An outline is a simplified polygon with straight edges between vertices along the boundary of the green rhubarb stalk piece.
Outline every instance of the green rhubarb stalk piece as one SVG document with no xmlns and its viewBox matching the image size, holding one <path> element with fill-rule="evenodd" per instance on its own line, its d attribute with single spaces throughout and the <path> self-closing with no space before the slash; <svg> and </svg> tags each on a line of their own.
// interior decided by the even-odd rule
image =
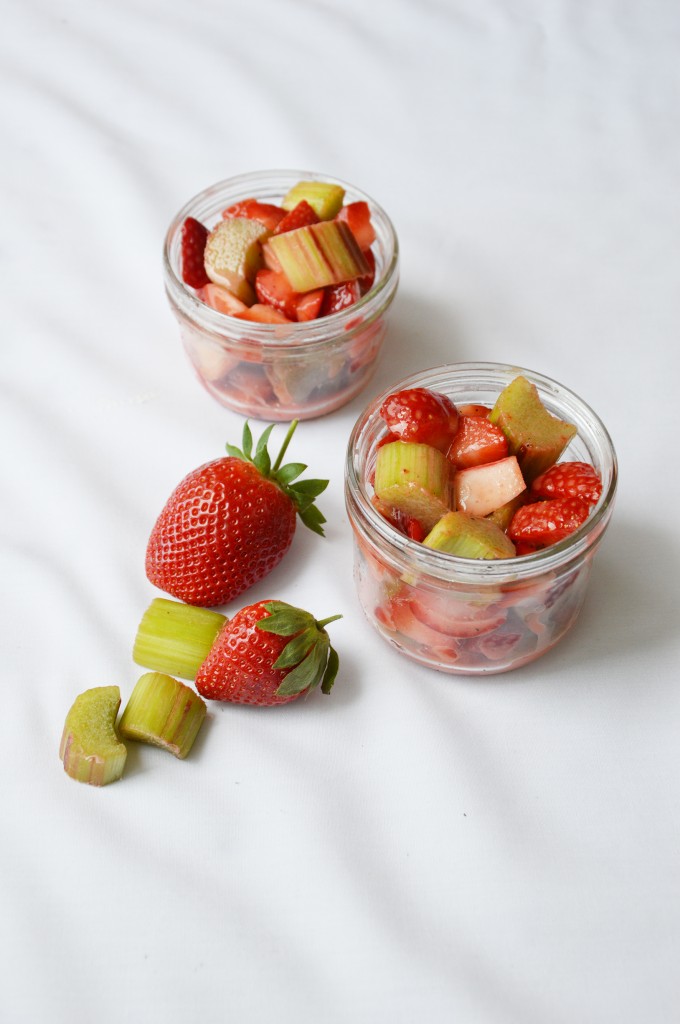
<svg viewBox="0 0 680 1024">
<path fill-rule="evenodd" d="M 554 416 L 545 408 L 535 385 L 522 376 L 518 376 L 502 391 L 489 415 L 489 420 L 501 428 L 508 441 L 510 453 L 516 455 L 525 480 L 529 484 L 556 461 L 577 432 L 577 427 Z"/>
<path fill-rule="evenodd" d="M 345 190 L 337 184 L 319 181 L 300 181 L 290 189 L 282 201 L 281 205 L 286 211 L 291 211 L 303 200 L 309 204 L 322 221 L 333 219 L 339 212 L 343 205 Z"/>
<path fill-rule="evenodd" d="M 209 652 L 218 633 L 228 618 L 219 612 L 162 598 L 155 598 L 146 610 L 138 627 L 133 650 L 133 660 L 143 667 L 186 679 L 193 680 Z"/>
<path fill-rule="evenodd" d="M 77 696 L 67 715 L 61 740 L 59 754 L 66 772 L 74 780 L 96 786 L 103 786 L 115 781 L 122 776 L 128 751 L 116 732 L 116 718 L 121 701 L 119 689 L 116 685 L 90 688 Z"/>
<path fill-rule="evenodd" d="M 515 513 L 527 500 L 527 493 L 526 490 L 521 493 L 490 513 L 485 518 L 489 521 L 494 523 L 502 530 L 506 532 Z"/>
<path fill-rule="evenodd" d="M 269 238 L 271 231 L 258 221 L 244 218 L 231 218 L 221 221 L 209 235 L 206 244 L 204 255 L 204 264 L 207 275 L 216 284 L 225 286 L 232 294 L 248 305 L 252 305 L 256 298 L 252 283 L 258 270 L 263 266 L 262 244 Z"/>
<path fill-rule="evenodd" d="M 332 221 L 323 221 L 316 224 L 304 226 L 269 238 L 267 245 L 294 291 L 304 292 L 356 279 L 370 273 L 370 268 L 351 231 L 344 222 Z"/>
<path fill-rule="evenodd" d="M 464 558 L 488 560 L 510 558 L 515 555 L 515 546 L 500 527 L 486 518 L 481 518 L 459 511 L 451 511 L 442 517 L 425 538 L 423 542 L 424 546 Z"/>
<path fill-rule="evenodd" d="M 375 496 L 382 505 L 418 520 L 426 530 L 430 530 L 452 506 L 452 465 L 443 453 L 429 445 L 413 442 L 394 441 L 380 447 L 377 454 L 374 489 Z"/>
<path fill-rule="evenodd" d="M 163 748 L 182 760 L 187 756 L 205 719 L 207 707 L 202 698 L 189 687 L 168 675 L 160 672 L 149 672 L 140 677 L 122 714 L 119 727 L 122 736 Z"/>
</svg>

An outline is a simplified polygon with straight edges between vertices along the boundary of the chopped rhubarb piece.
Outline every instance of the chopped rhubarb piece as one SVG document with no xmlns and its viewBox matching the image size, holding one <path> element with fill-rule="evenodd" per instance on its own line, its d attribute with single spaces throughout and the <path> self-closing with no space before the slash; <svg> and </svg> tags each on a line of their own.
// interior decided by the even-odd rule
<svg viewBox="0 0 680 1024">
<path fill-rule="evenodd" d="M 266 240 L 270 233 L 259 221 L 242 218 L 234 218 L 221 221 L 208 237 L 204 258 L 206 274 L 213 282 L 226 287 L 247 304 L 255 300 L 251 283 L 262 263 L 262 254 L 261 243 Z"/>
<path fill-rule="evenodd" d="M 360 283 L 356 280 L 341 283 L 341 284 L 330 286 L 325 290 L 322 307 L 321 316 L 327 316 L 336 313 L 356 303 L 361 296 Z"/>
<path fill-rule="evenodd" d="M 362 295 L 365 295 L 373 286 L 376 274 L 376 261 L 372 250 L 370 249 L 363 252 L 369 267 L 369 272 L 365 275 L 358 279 L 358 281 Z"/>
<path fill-rule="evenodd" d="M 198 292 L 198 296 L 201 300 L 212 308 L 222 313 L 234 316 L 248 308 L 247 305 L 227 289 L 219 285 L 212 283 L 208 283 L 201 288 Z"/>
<path fill-rule="evenodd" d="M 303 200 L 309 203 L 321 220 L 330 220 L 336 216 L 342 206 L 345 193 L 344 188 L 336 184 L 319 181 L 301 181 L 291 188 L 282 201 L 281 205 L 286 210 L 291 211 Z"/>
<path fill-rule="evenodd" d="M 577 427 L 552 415 L 542 402 L 536 386 L 520 374 L 500 394 L 489 416 L 491 421 L 499 426 L 507 437 L 510 453 L 516 455 L 525 478 L 528 484 L 545 471 L 556 461 L 577 432 Z"/>
<path fill-rule="evenodd" d="M 253 198 L 249 198 L 236 203 L 225 209 L 222 213 L 223 219 L 242 218 L 258 221 L 273 232 L 278 225 L 286 216 L 286 211 L 273 204 L 263 203 Z"/>
<path fill-rule="evenodd" d="M 296 292 L 306 292 L 322 287 L 360 278 L 369 272 L 370 268 L 347 225 L 336 221 L 320 221 L 322 222 L 270 237 L 267 243 Z"/>
<path fill-rule="evenodd" d="M 455 507 L 474 516 L 484 517 L 517 497 L 524 491 L 526 486 L 516 456 L 509 456 L 495 462 L 471 466 L 455 473 L 454 482 Z"/>
<path fill-rule="evenodd" d="M 346 205 L 338 212 L 337 219 L 346 222 L 364 253 L 369 249 L 377 237 L 371 219 L 370 209 L 368 203 L 364 201 L 357 201 Z"/>
<path fill-rule="evenodd" d="M 321 309 L 325 294 L 325 289 L 317 289 L 298 296 L 296 306 L 296 316 L 298 321 L 309 321 L 318 318 L 321 314 Z"/>
<path fill-rule="evenodd" d="M 498 526 L 489 520 L 470 515 L 461 511 L 452 511 L 445 514 L 433 527 L 424 542 L 425 546 L 461 557 L 489 560 L 514 557 L 515 551 L 513 543 Z"/>
<path fill-rule="evenodd" d="M 320 219 L 313 208 L 307 201 L 303 199 L 288 213 L 280 220 L 274 231 L 274 234 L 279 234 L 313 224 L 318 223 Z"/>
</svg>

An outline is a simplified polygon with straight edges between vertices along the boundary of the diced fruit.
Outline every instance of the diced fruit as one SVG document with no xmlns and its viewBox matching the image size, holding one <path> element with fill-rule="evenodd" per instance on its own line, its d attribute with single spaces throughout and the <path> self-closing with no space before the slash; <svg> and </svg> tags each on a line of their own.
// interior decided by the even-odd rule
<svg viewBox="0 0 680 1024">
<path fill-rule="evenodd" d="M 461 557 L 475 559 L 496 559 L 511 558 L 516 554 L 514 544 L 498 526 L 489 520 L 473 516 L 461 511 L 452 511 L 444 515 L 428 534 L 423 542 L 424 546 L 449 553 Z"/>
<path fill-rule="evenodd" d="M 370 207 L 366 201 L 357 201 L 344 205 L 337 215 L 338 220 L 346 222 L 362 251 L 366 252 L 375 241 L 376 235 L 371 218 Z"/>
<path fill-rule="evenodd" d="M 258 301 L 284 313 L 290 319 L 296 319 L 298 302 L 300 295 L 293 290 L 286 276 L 282 273 L 278 273 L 267 268 L 261 268 L 257 273 L 255 279 L 255 289 Z"/>
<path fill-rule="evenodd" d="M 149 672 L 140 677 L 122 714 L 119 727 L 121 734 L 126 738 L 148 743 L 163 748 L 182 760 L 187 756 L 206 716 L 206 704 L 193 690 L 170 676 L 160 672 Z"/>
<path fill-rule="evenodd" d="M 193 217 L 189 217 L 183 222 L 180 241 L 180 263 L 182 279 L 189 287 L 199 288 L 208 283 L 209 279 L 204 266 L 204 253 L 208 236 L 208 229 Z"/>
<path fill-rule="evenodd" d="M 326 316 L 331 315 L 356 303 L 361 296 L 361 290 L 357 280 L 330 286 L 325 290 L 321 308 L 321 315 Z"/>
<path fill-rule="evenodd" d="M 442 633 L 459 638 L 475 637 L 488 633 L 497 628 L 505 622 L 507 615 L 505 610 L 496 606 L 481 605 L 477 607 L 467 602 L 456 599 L 455 595 L 439 591 L 430 591 L 420 588 L 415 590 L 410 602 L 410 606 L 416 618 Z"/>
<path fill-rule="evenodd" d="M 207 334 L 195 335 L 189 338 L 187 345 L 190 357 L 200 377 L 209 382 L 219 381 L 232 371 L 239 361 L 237 356 L 223 346 L 218 338 Z"/>
<path fill-rule="evenodd" d="M 214 283 L 224 286 L 249 306 L 254 300 L 254 294 L 252 286 L 257 271 L 262 264 L 262 254 L 261 243 L 269 237 L 270 232 L 259 221 L 242 218 L 235 218 L 221 221 L 208 237 L 205 252 L 205 269 L 208 276 Z"/>
<path fill-rule="evenodd" d="M 198 297 L 205 303 L 218 311 L 227 315 L 237 315 L 248 308 L 245 303 L 226 288 L 220 285 L 209 282 L 198 290 Z"/>
<path fill-rule="evenodd" d="M 324 627 L 341 616 L 335 615 L 319 621 L 307 612 L 280 601 L 262 601 L 239 610 L 222 629 L 208 657 L 200 669 L 196 681 L 197 690 L 209 699 L 261 706 L 271 706 L 290 702 L 320 684 L 323 693 L 330 693 L 338 668 L 339 660 Z"/>
<path fill-rule="evenodd" d="M 342 207 L 345 193 L 344 188 L 336 184 L 318 181 L 301 181 L 291 188 L 284 198 L 281 204 L 284 210 L 291 211 L 304 199 L 314 210 L 320 220 L 330 220 L 336 216 Z"/>
<path fill-rule="evenodd" d="M 358 282 L 362 296 L 366 294 L 371 290 L 375 281 L 376 269 L 376 261 L 372 250 L 364 250 L 364 255 L 369 266 L 369 272 L 358 279 Z"/>
<path fill-rule="evenodd" d="M 447 453 L 449 459 L 460 469 L 492 462 L 505 458 L 508 454 L 508 442 L 502 430 L 490 422 L 485 415 L 460 415 L 459 426 Z"/>
<path fill-rule="evenodd" d="M 429 445 L 402 441 L 397 441 L 382 446 L 377 454 L 374 489 L 376 497 L 386 506 L 418 521 L 428 530 L 451 508 L 452 500 L 451 477 L 451 465 L 442 453 Z"/>
<path fill-rule="evenodd" d="M 526 485 L 516 457 L 510 456 L 495 462 L 459 470 L 454 476 L 454 496 L 456 509 L 481 517 L 486 516 L 522 493 Z"/>
<path fill-rule="evenodd" d="M 297 479 L 307 467 L 302 463 L 281 464 L 297 424 L 295 420 L 290 426 L 276 460 L 272 462 L 266 446 L 274 425 L 267 427 L 255 446 L 248 422 L 244 424 L 242 449 L 227 444 L 228 456 L 206 463 L 187 475 L 173 491 L 151 532 L 146 554 L 146 571 L 149 581 L 163 591 L 189 604 L 210 607 L 225 604 L 263 578 L 277 566 L 292 544 L 298 516 L 305 526 L 322 535 L 325 518 L 314 503 L 317 496 L 326 488 L 328 481 Z"/>
<path fill-rule="evenodd" d="M 270 237 L 267 244 L 296 292 L 303 292 L 359 278 L 369 272 L 369 265 L 346 224 L 335 221 L 320 221 L 322 222 Z"/>
<path fill-rule="evenodd" d="M 320 219 L 311 205 L 305 200 L 301 200 L 290 212 L 286 213 L 279 222 L 273 234 L 279 234 L 313 224 L 318 223 Z"/>
<path fill-rule="evenodd" d="M 285 314 L 280 311 L 262 303 L 255 303 L 236 315 L 239 319 L 262 323 L 278 324 L 292 322 Z"/>
<path fill-rule="evenodd" d="M 393 435 L 404 441 L 411 441 L 432 446 L 443 452 L 447 451 L 457 431 L 459 419 L 458 412 L 453 402 L 446 396 L 424 388 L 413 388 L 394 393 L 385 400 L 380 409 L 380 414 Z"/>
<path fill-rule="evenodd" d="M 485 405 L 476 403 L 471 403 L 458 406 L 460 416 L 471 417 L 488 417 L 489 412 L 491 411 L 489 407 Z"/>
<path fill-rule="evenodd" d="M 580 497 L 589 503 L 594 504 L 598 501 L 602 492 L 602 484 L 599 474 L 592 465 L 584 462 L 573 461 L 557 463 L 532 482 L 531 493 L 533 497 L 550 499 L 560 497 Z"/>
<path fill-rule="evenodd" d="M 121 699 L 119 687 L 115 686 L 103 686 L 86 690 L 77 697 L 66 717 L 59 754 L 67 774 L 75 780 L 97 786 L 102 786 L 117 780 L 122 776 L 127 754 L 126 747 L 120 740 L 116 731 L 116 718 Z"/>
<path fill-rule="evenodd" d="M 225 209 L 222 213 L 223 219 L 243 218 L 257 221 L 273 232 L 286 215 L 283 209 L 273 204 L 263 203 L 253 198 L 249 198 L 238 202 Z"/>
<path fill-rule="evenodd" d="M 518 495 L 490 513 L 487 518 L 498 526 L 507 533 L 510 523 L 515 513 L 527 500 L 527 491 L 525 490 Z"/>
<path fill-rule="evenodd" d="M 315 319 L 321 315 L 321 310 L 325 294 L 325 289 L 317 289 L 298 296 L 296 304 L 296 317 L 298 321 L 309 321 Z"/>
<path fill-rule="evenodd" d="M 502 391 L 489 415 L 489 419 L 500 427 L 508 440 L 510 453 L 517 456 L 524 478 L 529 484 L 557 460 L 577 431 L 576 427 L 554 416 L 545 408 L 535 385 L 522 376 L 518 376 Z"/>
<path fill-rule="evenodd" d="M 517 544 L 528 545 L 536 549 L 545 547 L 562 540 L 579 528 L 588 518 L 590 511 L 590 503 L 580 497 L 566 497 L 535 502 L 522 506 L 513 517 L 508 532 L 512 540 Z"/>
<path fill-rule="evenodd" d="M 133 649 L 133 660 L 143 667 L 193 681 L 200 666 L 207 656 L 218 633 L 226 621 L 226 617 L 218 612 L 162 598 L 154 598 L 145 612 L 139 624 Z"/>
</svg>

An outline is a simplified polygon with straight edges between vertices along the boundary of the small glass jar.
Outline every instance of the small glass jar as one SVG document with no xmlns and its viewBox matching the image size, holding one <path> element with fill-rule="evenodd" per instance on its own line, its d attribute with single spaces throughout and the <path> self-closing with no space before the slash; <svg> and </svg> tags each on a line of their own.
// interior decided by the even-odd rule
<svg viewBox="0 0 680 1024">
<path fill-rule="evenodd" d="M 478 675 L 505 672 L 530 662 L 551 649 L 572 627 L 584 602 L 593 558 L 612 514 L 617 482 L 617 460 L 610 436 L 597 415 L 569 389 L 541 375 L 518 367 L 491 363 L 458 363 L 431 369 L 402 380 L 373 400 L 354 426 L 348 445 L 345 484 L 346 507 L 354 535 L 354 572 L 359 601 L 367 618 L 382 637 L 408 657 L 428 667 L 453 674 Z M 472 560 L 431 549 L 401 534 L 383 518 L 372 504 L 372 480 L 379 443 L 389 432 L 378 411 L 389 393 L 421 386 L 448 395 L 456 405 L 479 403 L 491 407 L 502 389 L 521 373 L 536 386 L 544 404 L 551 413 L 577 426 L 578 433 L 560 459 L 590 462 L 601 476 L 603 493 L 584 525 L 564 540 L 532 554 L 501 560 Z"/>
<path fill-rule="evenodd" d="M 177 213 L 167 232 L 164 248 L 164 277 L 167 296 L 179 324 L 182 341 L 198 378 L 210 394 L 223 405 L 246 416 L 271 421 L 314 418 L 329 413 L 351 400 L 371 380 L 386 332 L 385 316 L 398 286 L 398 244 L 395 231 L 383 208 L 357 188 L 336 178 L 305 171 L 273 170 L 242 175 L 217 183 L 194 197 Z M 186 217 L 192 216 L 211 230 L 221 219 L 222 210 L 238 201 L 253 197 L 261 202 L 279 204 L 290 188 L 300 180 L 321 180 L 341 185 L 345 190 L 345 203 L 367 201 L 377 238 L 372 247 L 376 265 L 373 287 L 353 305 L 334 314 L 311 321 L 276 324 L 254 322 L 227 315 L 205 304 L 182 280 L 180 270 L 181 230 Z"/>
</svg>

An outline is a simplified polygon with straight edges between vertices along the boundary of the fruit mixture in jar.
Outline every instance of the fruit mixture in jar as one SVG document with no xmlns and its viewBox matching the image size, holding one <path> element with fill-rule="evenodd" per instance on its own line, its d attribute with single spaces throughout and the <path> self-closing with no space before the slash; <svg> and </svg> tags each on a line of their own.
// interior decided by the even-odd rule
<svg viewBox="0 0 680 1024">
<path fill-rule="evenodd" d="M 177 271 L 184 285 L 205 305 L 228 318 L 222 330 L 198 328 L 187 323 L 182 331 L 185 347 L 204 386 L 219 401 L 244 415 L 278 419 L 306 418 L 326 413 L 350 400 L 367 383 L 386 333 L 383 314 L 393 295 L 393 285 L 370 306 L 352 315 L 352 307 L 368 294 L 389 265 L 374 223 L 371 207 L 365 199 L 350 199 L 342 184 L 313 180 L 296 182 L 278 201 L 249 197 L 224 207 L 216 224 L 204 223 L 190 215 L 181 222 Z M 343 312 L 345 319 L 326 321 Z M 262 337 L 262 325 L 270 327 L 266 337 Z"/>
<path fill-rule="evenodd" d="M 448 396 L 426 388 L 412 388 L 391 394 L 380 406 L 380 415 L 388 431 L 379 438 L 370 480 L 373 508 L 400 534 L 425 548 L 472 562 L 510 561 L 548 549 L 583 526 L 602 495 L 602 480 L 589 462 L 559 460 L 577 433 L 577 427 L 551 414 L 544 406 L 535 385 L 520 375 L 504 388 L 493 405 L 455 405 Z M 357 581 L 364 610 L 382 634 L 418 660 L 452 665 L 455 671 L 501 671 L 533 659 L 557 641 L 575 620 L 584 598 L 590 558 L 575 560 L 560 568 L 500 584 L 486 583 L 481 565 L 478 585 L 460 582 L 453 567 L 448 585 L 424 572 L 405 572 L 357 534 Z"/>
</svg>

